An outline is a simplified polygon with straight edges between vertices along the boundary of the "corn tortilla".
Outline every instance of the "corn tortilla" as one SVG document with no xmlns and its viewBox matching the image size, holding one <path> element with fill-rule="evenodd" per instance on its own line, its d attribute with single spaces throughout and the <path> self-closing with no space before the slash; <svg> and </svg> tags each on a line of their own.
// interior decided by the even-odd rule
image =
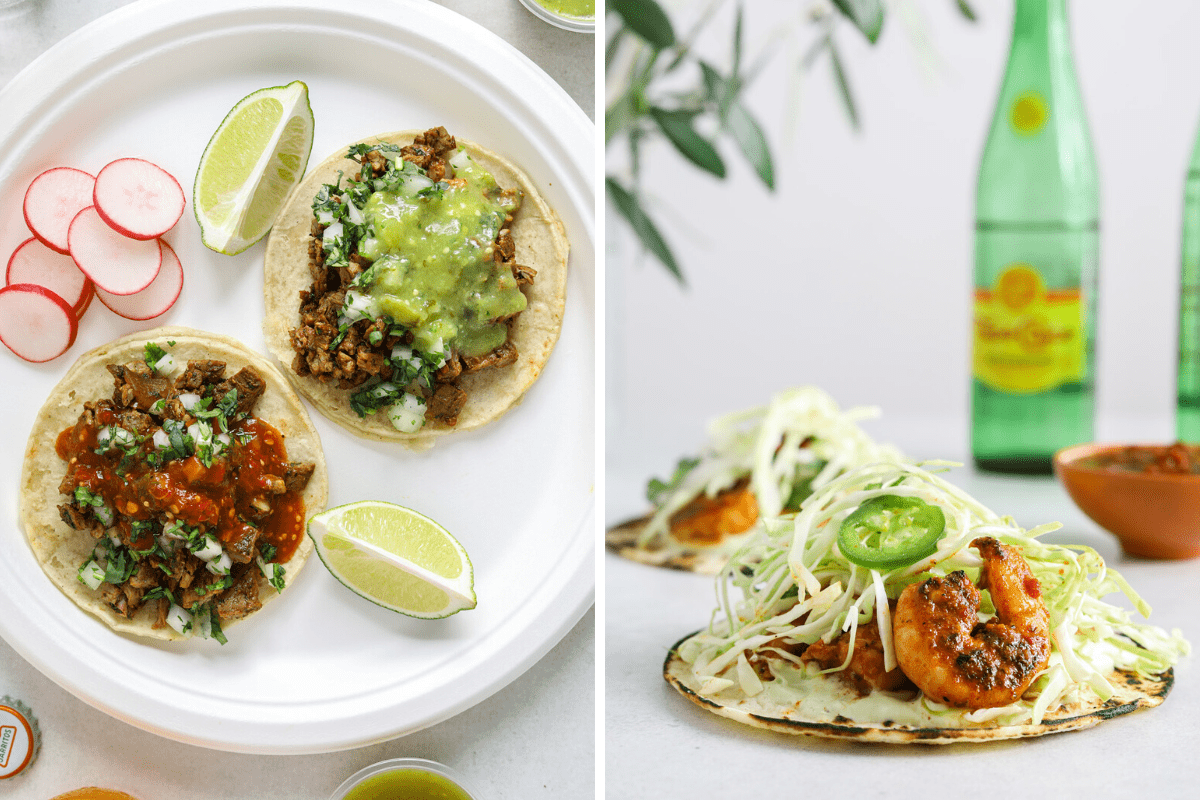
<svg viewBox="0 0 1200 800">
<path fill-rule="evenodd" d="M 36 417 L 25 451 L 21 477 L 20 520 L 33 553 L 50 580 L 78 606 L 122 633 L 161 639 L 185 638 L 169 627 L 153 629 L 154 606 L 148 602 L 128 620 L 110 609 L 100 596 L 77 579 L 77 570 L 91 554 L 96 542 L 87 531 L 75 531 L 61 520 L 57 507 L 68 500 L 58 490 L 67 468 L 54 449 L 58 433 L 75 424 L 85 403 L 112 396 L 114 379 L 105 366 L 142 359 L 146 342 L 157 342 L 184 367 L 188 359 L 214 359 L 226 362 L 227 377 L 248 365 L 254 366 L 266 382 L 266 390 L 255 405 L 253 414 L 281 432 L 290 461 L 314 463 L 315 469 L 303 494 L 306 518 L 324 508 L 328 491 L 328 475 L 319 436 L 298 396 L 269 360 L 228 337 L 183 327 L 162 327 L 129 335 L 83 354 L 54 388 Z M 312 541 L 305 535 L 290 560 L 285 563 L 285 586 L 290 586 L 312 550 Z M 261 577 L 259 598 L 264 604 L 279 594 Z M 226 627 L 239 620 L 222 623 Z"/>
</svg>

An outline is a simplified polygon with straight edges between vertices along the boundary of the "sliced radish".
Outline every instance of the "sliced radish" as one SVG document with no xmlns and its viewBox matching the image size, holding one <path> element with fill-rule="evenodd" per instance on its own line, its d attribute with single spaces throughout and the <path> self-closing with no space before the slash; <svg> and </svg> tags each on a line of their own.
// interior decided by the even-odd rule
<svg viewBox="0 0 1200 800">
<path fill-rule="evenodd" d="M 162 249 L 158 240 L 143 241 L 125 237 L 106 224 L 92 205 L 78 213 L 69 230 L 68 239 L 71 256 L 82 271 L 94 282 L 96 287 L 116 295 L 131 295 L 147 287 L 160 272 L 162 261 Z"/>
<path fill-rule="evenodd" d="M 71 306 L 77 318 L 81 318 L 93 295 L 93 283 L 81 271 L 70 256 L 58 253 L 35 238 L 30 238 L 17 247 L 8 261 L 6 273 L 6 284 L 35 284 L 51 290 Z"/>
<path fill-rule="evenodd" d="M 75 216 L 84 208 L 93 204 L 95 178 L 88 173 L 69 167 L 57 167 L 39 174 L 31 183 L 26 192 L 23 205 L 24 219 L 29 230 L 45 245 L 62 254 L 68 254 L 68 229 Z"/>
<path fill-rule="evenodd" d="M 130 320 L 147 320 L 159 316 L 172 307 L 179 296 L 183 285 L 183 271 L 176 253 L 165 241 L 160 240 L 162 251 L 162 267 L 158 275 L 148 287 L 133 295 L 115 295 L 97 287 L 95 291 L 101 302 L 116 314 Z"/>
<path fill-rule="evenodd" d="M 0 340 L 15 354 L 25 360 L 36 363 L 48 361 L 64 353 L 74 342 L 78 328 L 75 314 L 65 300 L 46 288 L 31 284 L 14 284 L 0 289 Z"/>
<path fill-rule="evenodd" d="M 100 216 L 110 227 L 127 237 L 144 240 L 156 238 L 170 230 L 179 221 L 185 206 L 185 195 L 178 181 L 166 171 L 151 162 L 134 158 L 124 158 L 112 162 L 103 168 L 96 177 L 93 194 L 93 203 Z"/>
</svg>

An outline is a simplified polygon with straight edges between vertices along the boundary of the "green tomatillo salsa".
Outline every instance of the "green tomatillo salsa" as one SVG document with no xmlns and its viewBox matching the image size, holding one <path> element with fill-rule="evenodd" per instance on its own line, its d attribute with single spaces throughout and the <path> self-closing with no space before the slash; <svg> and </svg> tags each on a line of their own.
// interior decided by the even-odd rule
<svg viewBox="0 0 1200 800">
<path fill-rule="evenodd" d="M 583 18 L 591 18 L 595 16 L 595 0 L 534 0 L 540 5 L 552 12 L 565 16 Z"/>
<path fill-rule="evenodd" d="M 409 162 L 404 162 L 394 187 L 371 193 L 362 213 L 372 234 L 360 245 L 359 254 L 372 262 L 372 267 L 362 274 L 359 285 L 370 299 L 373 316 L 388 316 L 414 333 L 414 348 L 437 354 L 447 345 L 467 356 L 481 356 L 503 345 L 507 338 L 505 320 L 525 309 L 527 303 L 510 269 L 501 267 L 493 260 L 494 242 L 507 219 L 518 209 L 520 198 L 500 189 L 491 175 L 478 164 L 461 148 L 450 160 L 455 169 L 455 178 L 433 182 Z"/>
</svg>

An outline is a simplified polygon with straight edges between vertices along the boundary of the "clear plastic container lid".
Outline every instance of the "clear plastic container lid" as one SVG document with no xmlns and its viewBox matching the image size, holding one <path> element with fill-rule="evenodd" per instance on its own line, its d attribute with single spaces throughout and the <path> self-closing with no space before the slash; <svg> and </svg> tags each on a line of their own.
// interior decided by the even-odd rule
<svg viewBox="0 0 1200 800">
<path fill-rule="evenodd" d="M 547 23 L 566 30 L 579 32 L 594 33 L 595 29 L 595 21 L 594 14 L 590 17 L 580 17 L 561 14 L 550 10 L 535 0 L 520 0 L 523 5 L 535 16 Z"/>
<path fill-rule="evenodd" d="M 460 774 L 444 764 L 427 759 L 413 758 L 397 758 L 380 762 L 361 769 L 341 784 L 329 800 L 344 800 L 351 791 L 369 779 L 389 774 L 410 771 L 431 773 L 447 780 L 463 792 L 469 800 L 483 800 L 483 796 Z"/>
</svg>

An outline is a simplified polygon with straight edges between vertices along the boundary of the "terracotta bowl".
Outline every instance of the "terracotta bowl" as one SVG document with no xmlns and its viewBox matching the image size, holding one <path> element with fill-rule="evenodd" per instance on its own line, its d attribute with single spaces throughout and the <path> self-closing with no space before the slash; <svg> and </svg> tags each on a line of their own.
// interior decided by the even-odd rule
<svg viewBox="0 0 1200 800">
<path fill-rule="evenodd" d="M 1127 445 L 1091 443 L 1065 448 L 1054 456 L 1054 471 L 1076 505 L 1091 519 L 1118 538 L 1125 552 L 1138 557 L 1161 559 L 1185 559 L 1200 556 L 1200 475 L 1149 473 L 1110 470 L 1079 465 L 1080 460 L 1109 451 L 1121 449 Z"/>
</svg>

